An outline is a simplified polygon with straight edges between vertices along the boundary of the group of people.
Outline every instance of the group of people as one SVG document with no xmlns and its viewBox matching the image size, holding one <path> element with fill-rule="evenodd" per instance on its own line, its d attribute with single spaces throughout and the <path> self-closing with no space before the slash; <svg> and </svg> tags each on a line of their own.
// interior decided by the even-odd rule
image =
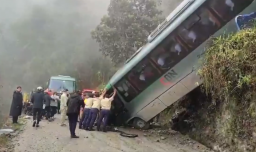
<svg viewBox="0 0 256 152">
<path fill-rule="evenodd" d="M 54 116 L 57 112 L 58 107 L 59 97 L 58 97 L 56 92 L 55 92 L 52 94 L 51 90 L 46 89 L 45 92 L 42 87 L 38 87 L 36 92 L 32 94 L 31 101 L 30 101 L 33 105 L 33 127 L 38 127 L 39 125 L 39 123 L 43 116 L 49 121 L 52 121 L 54 118 Z"/>
<path fill-rule="evenodd" d="M 77 123 L 77 119 L 80 112 L 80 108 L 83 107 L 83 113 L 81 119 L 80 117 L 79 126 L 80 129 L 84 129 L 90 131 L 94 131 L 93 127 L 96 121 L 97 131 L 101 131 L 101 126 L 103 123 L 103 129 L 102 131 L 105 132 L 107 131 L 106 127 L 108 123 L 108 121 L 110 114 L 111 104 L 116 94 L 116 90 L 114 90 L 114 92 L 112 96 L 111 97 L 107 94 L 105 89 L 102 94 L 97 93 L 91 93 L 87 94 L 84 101 L 80 99 L 82 99 L 81 94 L 80 92 L 76 92 L 75 94 L 71 95 L 67 102 L 67 115 L 69 120 L 69 124 L 70 128 L 71 138 L 78 138 L 80 137 L 76 136 L 75 131 Z"/>
<path fill-rule="evenodd" d="M 33 125 L 33 127 L 39 127 L 39 123 L 43 116 L 44 117 L 49 121 L 51 121 L 54 119 L 54 115 L 57 113 L 58 109 L 58 104 L 60 103 L 60 99 L 59 98 L 55 92 L 53 93 L 49 90 L 43 90 L 43 88 L 42 87 L 38 87 L 36 91 L 32 94 L 30 101 L 32 105 Z M 23 97 L 21 91 L 22 90 L 21 86 L 18 86 L 14 92 L 13 94 L 13 98 L 11 107 L 10 112 L 10 117 L 11 115 L 13 119 L 13 123 L 18 123 L 18 117 L 21 115 L 23 106 Z"/>
<path fill-rule="evenodd" d="M 50 122 L 54 116 L 57 112 L 58 101 L 60 102 L 61 122 L 61 126 L 66 126 L 65 122 L 66 116 L 68 116 L 70 135 L 71 133 L 71 138 L 79 138 L 75 132 L 78 121 L 78 117 L 80 112 L 80 108 L 83 108 L 83 112 L 79 122 L 79 128 L 84 129 L 89 131 L 93 131 L 94 125 L 96 121 L 97 130 L 101 132 L 101 125 L 103 125 L 102 131 L 105 132 L 107 131 L 107 126 L 110 115 L 111 104 L 116 94 L 116 89 L 111 97 L 107 94 L 105 89 L 101 95 L 98 93 L 90 93 L 86 95 L 82 95 L 81 91 L 77 91 L 69 95 L 68 90 L 66 89 L 62 91 L 62 94 L 60 100 L 56 93 L 51 94 L 51 91 L 47 90 L 44 91 L 42 87 L 38 87 L 36 92 L 32 94 L 31 101 L 33 108 L 33 127 L 39 127 L 39 123 L 44 115 Z M 21 91 L 22 89 L 19 85 L 15 91 L 14 90 L 13 96 L 12 107 L 11 105 L 10 115 L 13 119 L 13 123 L 18 123 L 18 117 L 21 115 L 23 103 L 23 99 Z"/>
</svg>

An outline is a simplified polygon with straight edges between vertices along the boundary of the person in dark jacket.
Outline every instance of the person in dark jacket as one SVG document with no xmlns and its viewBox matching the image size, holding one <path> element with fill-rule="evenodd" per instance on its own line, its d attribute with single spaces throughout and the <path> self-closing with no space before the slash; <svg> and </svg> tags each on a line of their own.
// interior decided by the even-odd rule
<svg viewBox="0 0 256 152">
<path fill-rule="evenodd" d="M 82 99 L 81 98 L 81 93 L 80 91 L 76 91 L 73 95 L 71 95 L 67 102 L 67 114 L 69 122 L 69 127 L 71 135 L 71 138 L 78 138 L 80 137 L 76 136 L 75 131 L 77 123 L 78 116 L 80 111 L 80 108 L 81 106 L 84 107 L 84 103 Z"/>
<path fill-rule="evenodd" d="M 51 101 L 53 101 L 55 100 L 51 98 L 47 90 L 46 92 L 45 90 L 44 95 L 45 109 L 46 115 L 46 119 L 49 121 L 51 121 L 50 117 L 51 119 L 51 106 L 50 108 Z"/>
<path fill-rule="evenodd" d="M 41 118 L 41 113 L 43 108 L 44 98 L 44 94 L 42 90 L 43 90 L 42 87 L 38 87 L 37 90 L 38 91 L 34 93 L 31 98 L 31 103 L 33 103 L 33 127 L 39 127 L 39 123 Z"/>
<path fill-rule="evenodd" d="M 18 118 L 21 114 L 22 113 L 23 101 L 23 97 L 21 91 L 22 89 L 19 85 L 15 91 L 14 91 L 13 96 L 10 112 L 10 117 L 11 115 L 13 119 L 13 123 L 18 123 Z"/>
</svg>

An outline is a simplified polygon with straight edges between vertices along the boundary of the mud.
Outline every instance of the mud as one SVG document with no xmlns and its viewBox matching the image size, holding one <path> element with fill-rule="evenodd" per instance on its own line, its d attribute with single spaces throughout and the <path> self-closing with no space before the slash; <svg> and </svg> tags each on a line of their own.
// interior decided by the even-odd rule
<svg viewBox="0 0 256 152">
<path fill-rule="evenodd" d="M 68 126 L 64 127 L 60 127 L 60 119 L 58 114 L 53 122 L 48 122 L 45 120 L 42 121 L 39 128 L 32 128 L 32 120 L 28 120 L 25 127 L 26 128 L 16 139 L 14 145 L 14 152 L 72 152 L 85 152 L 83 151 L 92 152 L 195 152 L 206 151 L 205 147 L 177 133 L 172 134 L 159 135 L 152 131 L 145 132 L 136 130 L 126 129 L 122 131 L 139 134 L 139 137 L 135 138 L 131 138 L 121 137 L 118 133 L 112 132 L 102 133 L 104 132 L 95 132 L 97 131 L 90 132 L 82 130 L 77 129 L 76 134 L 81 137 L 78 139 L 71 139 L 69 133 Z"/>
</svg>

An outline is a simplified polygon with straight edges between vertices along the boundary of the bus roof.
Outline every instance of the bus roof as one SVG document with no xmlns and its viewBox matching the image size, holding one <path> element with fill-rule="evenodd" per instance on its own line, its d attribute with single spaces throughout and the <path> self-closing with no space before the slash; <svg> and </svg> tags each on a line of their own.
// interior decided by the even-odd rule
<svg viewBox="0 0 256 152">
<path fill-rule="evenodd" d="M 166 26 L 164 30 L 150 42 L 147 43 L 139 52 L 136 56 L 135 56 L 127 63 L 115 73 L 112 77 L 109 82 L 111 85 L 116 83 L 123 77 L 135 66 L 155 48 L 172 32 L 198 8 L 207 0 L 196 0 L 198 1 L 190 0 L 185 0 L 176 8 L 179 9 L 183 9 L 183 8 L 185 1 L 188 3 L 192 1 L 194 2 L 188 7 L 186 7 L 186 10 L 181 12 L 175 9 L 173 12 L 175 12 L 179 13 L 170 25 Z M 176 14 L 170 13 L 171 15 L 168 16 L 173 16 Z M 167 20 L 166 18 L 165 21 Z"/>
<path fill-rule="evenodd" d="M 53 76 L 49 79 L 56 79 L 61 80 L 72 81 L 76 81 L 76 79 L 72 77 L 68 76 L 64 76 L 60 75 L 58 76 Z"/>
</svg>

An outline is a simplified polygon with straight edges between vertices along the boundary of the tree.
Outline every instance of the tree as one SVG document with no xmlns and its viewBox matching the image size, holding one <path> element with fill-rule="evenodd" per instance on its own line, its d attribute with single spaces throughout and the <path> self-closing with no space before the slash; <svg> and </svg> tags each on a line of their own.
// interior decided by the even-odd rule
<svg viewBox="0 0 256 152">
<path fill-rule="evenodd" d="M 99 43 L 100 50 L 105 56 L 109 56 L 114 63 L 117 64 L 122 63 L 126 60 L 141 46 L 146 43 L 147 36 L 160 24 L 161 18 L 160 16 L 162 12 L 158 8 L 158 4 L 153 0 L 111 0 L 108 10 L 108 14 L 102 18 L 100 23 L 92 33 L 92 37 Z"/>
</svg>

